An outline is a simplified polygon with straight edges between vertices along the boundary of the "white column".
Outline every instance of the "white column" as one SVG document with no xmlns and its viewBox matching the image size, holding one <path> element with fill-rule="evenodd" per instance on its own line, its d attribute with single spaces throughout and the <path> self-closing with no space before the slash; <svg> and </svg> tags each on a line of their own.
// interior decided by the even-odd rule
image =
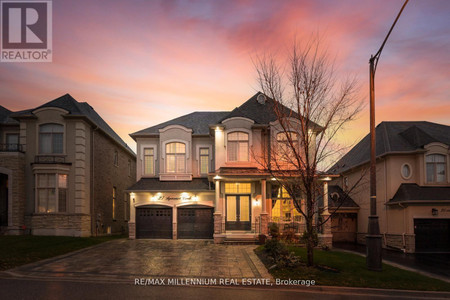
<svg viewBox="0 0 450 300">
<path fill-rule="evenodd" d="M 328 212 L 328 182 L 326 181 L 324 181 L 324 188 L 323 186 L 324 192 L 323 198 L 324 200 L 324 212 L 322 213 L 327 214 L 328 214 L 329 210 Z"/>
<path fill-rule="evenodd" d="M 215 183 L 215 195 L 214 208 L 214 212 L 220 212 L 219 203 L 220 205 L 220 180 L 216 180 Z"/>
<path fill-rule="evenodd" d="M 262 199 L 262 213 L 266 213 L 267 212 L 266 203 L 266 181 L 267 180 L 263 179 L 261 181 L 261 193 Z"/>
</svg>

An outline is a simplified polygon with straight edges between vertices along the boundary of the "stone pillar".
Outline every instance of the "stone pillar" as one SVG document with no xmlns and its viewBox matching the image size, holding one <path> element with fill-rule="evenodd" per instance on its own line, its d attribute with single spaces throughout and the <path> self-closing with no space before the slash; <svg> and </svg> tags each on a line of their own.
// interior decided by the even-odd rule
<svg viewBox="0 0 450 300">
<path fill-rule="evenodd" d="M 323 196 L 324 204 L 324 210 L 322 213 L 322 220 L 324 221 L 328 219 L 328 221 L 322 225 L 323 230 L 321 234 L 318 235 L 319 241 L 319 246 L 325 247 L 332 248 L 332 241 L 331 224 L 331 220 L 330 215 L 328 209 L 328 182 L 324 180 L 324 192 Z"/>
<path fill-rule="evenodd" d="M 214 215 L 214 236 L 213 234 L 214 239 L 214 243 L 219 244 L 224 243 L 225 237 L 224 233 L 223 235 L 222 220 L 222 214 L 219 212 L 215 212 Z"/>
<path fill-rule="evenodd" d="M 269 220 L 269 216 L 267 212 L 262 212 L 260 215 L 260 222 L 261 230 L 260 234 L 263 234 L 267 236 L 269 232 L 268 227 Z"/>
<path fill-rule="evenodd" d="M 215 191 L 214 208 L 214 212 L 218 212 L 220 213 L 221 211 L 219 206 L 220 202 L 220 180 L 216 180 L 215 183 Z"/>
<path fill-rule="evenodd" d="M 129 239 L 136 239 L 136 226 L 134 222 L 130 222 L 128 223 L 129 231 Z"/>
</svg>

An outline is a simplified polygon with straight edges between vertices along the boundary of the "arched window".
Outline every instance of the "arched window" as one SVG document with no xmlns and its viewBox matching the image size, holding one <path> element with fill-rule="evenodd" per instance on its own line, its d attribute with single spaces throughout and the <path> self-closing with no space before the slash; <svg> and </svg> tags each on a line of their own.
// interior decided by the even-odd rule
<svg viewBox="0 0 450 300">
<path fill-rule="evenodd" d="M 175 142 L 166 144 L 166 173 L 186 173 L 186 147 L 184 143 Z"/>
<path fill-rule="evenodd" d="M 64 129 L 63 125 L 57 124 L 44 124 L 39 126 L 39 154 L 63 154 L 63 141 Z"/>
<path fill-rule="evenodd" d="M 426 156 L 426 166 L 427 182 L 432 183 L 442 183 L 446 181 L 446 159 L 445 155 L 439 154 L 432 154 Z"/>
<path fill-rule="evenodd" d="M 248 133 L 238 131 L 234 132 L 228 133 L 227 138 L 227 143 L 228 161 L 249 161 L 249 137 Z"/>
</svg>

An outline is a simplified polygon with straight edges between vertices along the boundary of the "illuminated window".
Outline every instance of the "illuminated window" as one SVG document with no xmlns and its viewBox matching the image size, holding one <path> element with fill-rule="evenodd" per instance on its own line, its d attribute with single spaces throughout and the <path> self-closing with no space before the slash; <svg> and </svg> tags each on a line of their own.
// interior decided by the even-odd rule
<svg viewBox="0 0 450 300">
<path fill-rule="evenodd" d="M 426 156 L 426 168 L 427 182 L 432 183 L 442 183 L 446 181 L 446 158 L 444 155 L 438 154 L 432 154 Z"/>
<path fill-rule="evenodd" d="M 155 174 L 154 163 L 154 149 L 152 148 L 144 148 L 144 154 L 143 152 L 144 160 L 144 174 L 147 175 L 153 175 Z"/>
<path fill-rule="evenodd" d="M 228 161 L 249 161 L 249 135 L 244 132 L 232 132 L 228 134 L 227 143 Z"/>
<path fill-rule="evenodd" d="M 166 146 L 166 173 L 186 173 L 186 147 L 184 143 L 167 143 Z"/>
<path fill-rule="evenodd" d="M 207 174 L 209 171 L 209 160 L 210 162 L 209 155 L 209 148 L 200 148 L 199 152 L 200 168 L 200 174 Z"/>
<path fill-rule="evenodd" d="M 67 175 L 63 174 L 36 174 L 37 186 L 36 190 L 37 208 L 38 213 L 45 213 L 66 212 L 67 192 Z"/>
<path fill-rule="evenodd" d="M 251 194 L 251 183 L 225 183 L 225 193 L 230 194 Z"/>
<path fill-rule="evenodd" d="M 44 124 L 39 126 L 39 154 L 63 154 L 63 139 L 64 129 L 63 125 L 57 124 Z"/>
</svg>

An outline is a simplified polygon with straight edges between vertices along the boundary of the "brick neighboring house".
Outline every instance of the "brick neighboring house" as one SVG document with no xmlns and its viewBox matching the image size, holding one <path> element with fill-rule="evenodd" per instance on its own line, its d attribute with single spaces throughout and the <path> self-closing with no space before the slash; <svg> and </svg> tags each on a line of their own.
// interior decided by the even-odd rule
<svg viewBox="0 0 450 300">
<path fill-rule="evenodd" d="M 1 232 L 8 234 L 22 234 L 26 232 L 36 235 L 52 235 L 83 236 L 126 233 L 128 229 L 129 210 L 128 195 L 123 191 L 136 181 L 135 154 L 87 102 L 79 102 L 67 94 L 35 108 L 17 112 L 12 112 L 0 105 L 0 218 Z"/>
<path fill-rule="evenodd" d="M 402 250 L 406 252 L 450 252 L 450 126 L 421 121 L 423 122 L 382 122 L 376 127 L 377 183 L 377 210 L 383 247 Z M 341 187 L 351 186 L 361 177 L 363 172 L 369 168 L 370 152 L 370 137 L 368 134 L 328 171 L 341 175 L 341 179 L 334 182 Z M 364 244 L 368 226 L 369 204 L 369 173 L 366 171 L 361 185 L 349 194 L 361 208 L 358 213 L 357 232 L 357 241 Z"/>
<path fill-rule="evenodd" d="M 232 111 L 212 112 L 194 112 L 166 122 L 142 130 L 129 135 L 137 142 L 137 182 L 127 190 L 131 193 L 129 232 L 130 238 L 166 238 L 170 239 L 193 238 L 213 238 L 216 243 L 231 241 L 253 241 L 261 234 L 267 234 L 268 222 L 276 222 L 283 228 L 295 228 L 297 234 L 304 233 L 304 219 L 294 207 L 291 199 L 279 189 L 269 172 L 255 161 L 254 155 L 267 156 L 270 143 L 276 142 L 275 137 L 282 132 L 272 107 L 271 100 L 261 93 L 257 93 L 243 104 Z M 311 129 L 316 130 L 319 126 Z"/>
</svg>

